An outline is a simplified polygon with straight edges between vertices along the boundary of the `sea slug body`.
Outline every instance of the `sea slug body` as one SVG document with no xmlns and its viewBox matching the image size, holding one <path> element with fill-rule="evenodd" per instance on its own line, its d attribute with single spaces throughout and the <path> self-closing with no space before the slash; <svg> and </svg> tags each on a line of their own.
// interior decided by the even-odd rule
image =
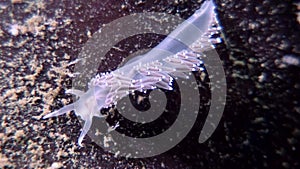
<svg viewBox="0 0 300 169">
<path fill-rule="evenodd" d="M 61 115 L 73 110 L 75 111 L 76 115 L 80 116 L 85 122 L 84 126 L 78 139 L 78 144 L 82 147 L 82 142 L 84 137 L 87 133 L 91 126 L 93 116 L 99 117 L 103 117 L 100 113 L 100 109 L 110 107 L 118 102 L 117 101 L 126 96 L 135 90 L 144 91 L 148 89 L 154 89 L 159 88 L 169 90 L 173 90 L 172 85 L 174 78 L 188 78 L 187 74 L 192 71 L 200 71 L 204 70 L 203 62 L 200 58 L 204 51 L 206 51 L 214 47 L 210 44 L 219 42 L 219 39 L 215 39 L 210 36 L 215 32 L 219 30 L 219 27 L 212 27 L 218 24 L 217 22 L 214 10 L 215 6 L 211 0 L 205 2 L 200 9 L 196 11 L 193 15 L 180 25 L 166 38 L 157 46 L 144 55 L 139 56 L 129 60 L 126 64 L 112 72 L 99 74 L 92 78 L 88 86 L 88 90 L 85 92 L 74 89 L 67 90 L 66 93 L 70 93 L 80 97 L 77 101 L 71 104 L 65 106 L 58 110 L 44 116 L 44 119 Z"/>
</svg>

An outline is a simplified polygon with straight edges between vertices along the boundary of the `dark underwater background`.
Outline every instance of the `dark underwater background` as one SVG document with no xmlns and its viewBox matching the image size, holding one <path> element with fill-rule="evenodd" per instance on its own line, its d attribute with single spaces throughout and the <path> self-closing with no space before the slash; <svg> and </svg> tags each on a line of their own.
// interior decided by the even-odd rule
<svg viewBox="0 0 300 169">
<path fill-rule="evenodd" d="M 0 0 L 0 83 L 1 87 L 0 106 L 0 168 L 139 168 L 203 168 L 207 169 L 230 168 L 299 168 L 300 145 L 300 80 L 300 1 L 263 0 L 259 1 L 215 0 L 216 10 L 222 29 L 223 42 L 215 46 L 224 65 L 227 83 L 227 100 L 222 119 L 213 135 L 205 143 L 199 144 L 198 137 L 208 108 L 204 106 L 202 114 L 186 138 L 172 149 L 158 156 L 140 159 L 117 157 L 105 151 L 88 137 L 84 139 L 85 147 L 80 147 L 76 144 L 81 128 L 79 121 L 73 113 L 42 121 L 42 116 L 72 101 L 72 97 L 63 93 L 73 85 L 70 75 L 74 67 L 66 65 L 76 59 L 88 38 L 105 24 L 125 15 L 141 12 L 161 12 L 177 15 L 186 19 L 201 6 L 202 1 L 192 0 L 147 0 L 75 1 L 68 0 L 34 1 L 16 0 L 6 1 Z M 122 51 L 112 50 L 110 64 L 102 66 L 99 71 L 115 69 L 125 56 L 136 50 L 134 45 L 139 43 L 140 48 L 149 43 L 154 47 L 164 37 L 153 35 L 139 35 L 121 43 Z M 204 96 L 203 100 L 209 100 L 209 94 Z M 204 82 L 204 94 L 207 89 Z"/>
</svg>

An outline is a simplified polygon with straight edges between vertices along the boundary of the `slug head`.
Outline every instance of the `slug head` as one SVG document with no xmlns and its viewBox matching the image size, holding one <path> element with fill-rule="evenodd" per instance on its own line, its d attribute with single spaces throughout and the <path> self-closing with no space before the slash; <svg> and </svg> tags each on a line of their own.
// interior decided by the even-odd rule
<svg viewBox="0 0 300 169">
<path fill-rule="evenodd" d="M 93 116 L 101 117 L 105 117 L 104 116 L 100 114 L 100 109 L 104 107 L 104 105 L 106 98 L 107 90 L 104 89 L 106 88 L 100 88 L 92 87 L 86 92 L 74 89 L 68 90 L 67 89 L 66 93 L 70 93 L 75 95 L 80 98 L 75 102 L 71 104 L 65 106 L 58 110 L 44 116 L 43 119 L 44 119 L 61 115 L 73 110 L 75 111 L 76 115 L 80 116 L 85 122 L 79 138 L 78 139 L 78 143 L 81 147 L 82 145 L 82 141 L 84 137 L 87 133 L 91 126 Z"/>
</svg>

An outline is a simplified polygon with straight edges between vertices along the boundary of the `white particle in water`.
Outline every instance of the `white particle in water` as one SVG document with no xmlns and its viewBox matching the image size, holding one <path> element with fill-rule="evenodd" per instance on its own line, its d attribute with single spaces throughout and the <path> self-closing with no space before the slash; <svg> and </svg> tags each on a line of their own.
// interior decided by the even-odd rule
<svg viewBox="0 0 300 169">
<path fill-rule="evenodd" d="M 290 65 L 300 66 L 300 58 L 294 55 L 285 55 L 284 57 L 283 55 L 282 62 Z"/>
<path fill-rule="evenodd" d="M 8 30 L 11 35 L 16 36 L 19 34 L 19 25 L 15 24 L 14 24 L 12 25 L 11 25 L 9 30 Z"/>
</svg>

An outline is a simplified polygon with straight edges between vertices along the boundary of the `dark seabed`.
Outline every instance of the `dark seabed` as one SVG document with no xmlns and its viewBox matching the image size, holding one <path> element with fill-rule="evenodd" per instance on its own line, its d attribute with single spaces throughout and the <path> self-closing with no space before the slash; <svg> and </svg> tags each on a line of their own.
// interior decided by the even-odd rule
<svg viewBox="0 0 300 169">
<path fill-rule="evenodd" d="M 16 0 L 6 1 L 1 0 L 0 5 L 0 66 L 1 102 L 0 117 L 1 121 L 0 132 L 0 168 L 148 168 L 203 168 L 207 169 L 228 168 L 299 168 L 300 146 L 300 80 L 300 2 L 289 0 L 282 1 L 276 0 L 248 1 L 216 0 L 217 14 L 223 29 L 223 42 L 216 47 L 224 66 L 227 83 L 227 100 L 222 119 L 212 137 L 204 143 L 198 144 L 198 138 L 207 107 L 203 106 L 203 115 L 198 117 L 196 124 L 185 139 L 172 149 L 158 156 L 141 159 L 118 157 L 105 151 L 88 137 L 83 140 L 84 147 L 78 147 L 77 142 L 81 127 L 79 120 L 73 113 L 44 120 L 41 117 L 73 101 L 72 97 L 63 93 L 72 86 L 72 74 L 74 67 L 67 64 L 77 58 L 82 48 L 91 35 L 104 25 L 123 16 L 135 13 L 148 11 L 175 14 L 186 19 L 201 6 L 201 1 L 191 0 L 173 0 L 134 1 L 130 0 L 68 1 L 47 0 L 35 1 Z M 106 67 L 102 66 L 99 71 L 115 69 L 122 59 L 134 51 L 134 43 L 140 47 L 150 42 L 152 48 L 162 40 L 162 36 L 148 35 L 141 35 L 132 38 L 120 45 L 124 50 L 111 50 L 109 56 L 114 57 Z M 207 90 L 204 83 L 203 93 Z"/>
</svg>

